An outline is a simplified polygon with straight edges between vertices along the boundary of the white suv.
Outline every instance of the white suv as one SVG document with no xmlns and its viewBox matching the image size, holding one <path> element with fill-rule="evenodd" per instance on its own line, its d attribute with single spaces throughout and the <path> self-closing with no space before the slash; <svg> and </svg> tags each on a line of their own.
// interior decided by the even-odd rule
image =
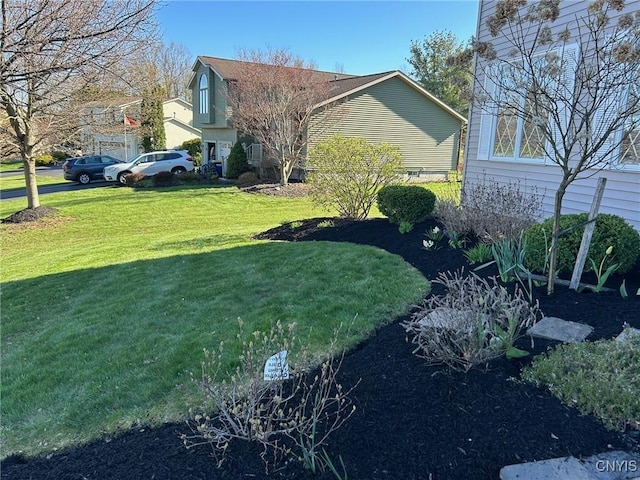
<svg viewBox="0 0 640 480">
<path fill-rule="evenodd" d="M 111 166 L 105 167 L 103 172 L 105 181 L 117 181 L 123 184 L 126 183 L 126 176 L 133 173 L 142 173 L 149 176 L 165 171 L 177 174 L 195 170 L 193 160 L 187 151 L 179 150 L 173 150 L 169 151 L 157 151 L 145 153 L 139 155 L 129 162 L 116 164 Z"/>
</svg>

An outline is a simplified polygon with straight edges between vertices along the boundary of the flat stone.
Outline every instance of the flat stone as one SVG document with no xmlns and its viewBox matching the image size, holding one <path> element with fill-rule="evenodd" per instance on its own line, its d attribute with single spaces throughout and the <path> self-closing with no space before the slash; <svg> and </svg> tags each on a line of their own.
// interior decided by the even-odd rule
<svg viewBox="0 0 640 480">
<path fill-rule="evenodd" d="M 547 460 L 520 464 L 503 467 L 500 472 L 500 480 L 600 480 L 590 470 L 574 457 L 563 457 Z"/>
<path fill-rule="evenodd" d="M 640 330 L 635 328 L 629 327 L 623 330 L 616 338 L 617 341 L 622 343 L 628 341 L 630 338 L 635 337 L 640 335 Z"/>
<path fill-rule="evenodd" d="M 563 320 L 555 317 L 544 317 L 527 331 L 528 335 L 536 337 L 570 343 L 575 343 L 584 341 L 593 331 L 593 327 L 580 323 Z"/>
<path fill-rule="evenodd" d="M 444 307 L 439 307 L 430 312 L 423 318 L 417 322 L 422 328 L 432 328 L 472 332 L 476 326 L 478 320 L 477 313 L 470 310 L 460 310 Z"/>
</svg>

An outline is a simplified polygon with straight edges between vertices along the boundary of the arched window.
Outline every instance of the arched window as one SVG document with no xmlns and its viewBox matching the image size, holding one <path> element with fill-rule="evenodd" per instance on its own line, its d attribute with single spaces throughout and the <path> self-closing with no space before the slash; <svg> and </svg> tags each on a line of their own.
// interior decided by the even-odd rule
<svg viewBox="0 0 640 480">
<path fill-rule="evenodd" d="M 200 78 L 199 87 L 199 114 L 207 114 L 209 111 L 209 92 L 207 74 L 202 74 Z"/>
</svg>

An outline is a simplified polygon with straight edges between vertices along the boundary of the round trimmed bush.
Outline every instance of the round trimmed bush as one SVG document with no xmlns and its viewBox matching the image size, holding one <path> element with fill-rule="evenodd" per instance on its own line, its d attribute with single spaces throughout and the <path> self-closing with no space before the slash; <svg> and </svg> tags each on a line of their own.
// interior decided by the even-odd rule
<svg viewBox="0 0 640 480">
<path fill-rule="evenodd" d="M 612 254 L 604 265 L 618 264 L 617 273 L 626 273 L 634 266 L 640 254 L 640 234 L 620 216 L 609 214 L 598 214 L 589 250 L 588 256 L 599 266 L 606 254 L 606 250 L 612 245 Z M 550 247 L 553 224 L 553 218 L 549 218 L 540 224 L 535 225 L 526 230 L 525 234 L 526 244 L 526 264 L 531 271 L 543 272 L 547 249 Z M 562 273 L 572 273 L 577 256 L 585 227 L 581 226 L 560 237 L 558 247 L 558 270 Z M 560 231 L 585 222 L 588 217 L 587 213 L 562 215 L 560 219 Z M 585 265 L 585 271 L 593 271 L 591 262 L 587 261 Z"/>
<path fill-rule="evenodd" d="M 377 196 L 377 201 L 378 207 L 381 213 L 389 218 L 391 222 L 397 224 L 406 223 L 414 225 L 424 221 L 430 216 L 434 208 L 436 197 L 434 193 L 422 187 L 413 185 L 389 185 L 380 189 Z"/>
</svg>

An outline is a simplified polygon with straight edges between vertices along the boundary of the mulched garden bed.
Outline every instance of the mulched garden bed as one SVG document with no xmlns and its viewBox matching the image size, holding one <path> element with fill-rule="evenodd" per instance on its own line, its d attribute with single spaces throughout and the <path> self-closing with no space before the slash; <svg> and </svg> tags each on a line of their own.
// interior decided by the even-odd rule
<svg viewBox="0 0 640 480">
<path fill-rule="evenodd" d="M 547 392 L 515 380 L 522 366 L 529 358 L 513 361 L 500 359 L 466 374 L 451 372 L 441 367 L 429 367 L 412 353 L 399 318 L 345 356 L 339 379 L 345 387 L 361 381 L 351 396 L 358 408 L 347 424 L 332 437 L 329 453 L 335 461 L 341 456 L 350 479 L 362 480 L 497 479 L 501 467 L 509 464 L 572 455 L 580 457 L 615 449 L 640 452 L 640 436 L 634 430 L 622 434 L 606 430 L 598 421 L 562 404 Z M 138 428 L 116 438 L 103 439 L 87 446 L 55 454 L 48 458 L 28 461 L 18 457 L 5 458 L 1 466 L 1 479 L 253 479 L 274 478 L 289 479 L 334 478 L 328 473 L 316 478 L 295 462 L 266 476 L 257 448 L 239 441 L 229 448 L 227 464 L 218 470 L 207 446 L 185 450 L 178 434 L 190 432 L 184 424 L 168 424 L 158 428 Z M 428 223 L 416 226 L 412 232 L 401 236 L 396 227 L 383 218 L 358 222 L 332 219 L 333 227 L 321 218 L 284 226 L 262 233 L 259 238 L 293 241 L 344 241 L 374 245 L 401 256 L 433 280 L 438 272 L 468 267 L 461 250 L 442 249 L 426 252 L 421 246 Z M 625 276 L 630 298 L 623 300 L 618 293 L 577 293 L 560 286 L 550 298 L 540 288 L 535 292 L 546 315 L 590 324 L 595 329 L 590 339 L 610 338 L 621 332 L 624 321 L 640 329 L 640 298 L 634 295 L 640 285 L 640 267 Z M 528 338 L 519 345 L 537 354 L 544 351 L 555 342 L 536 340 L 533 349 Z M 617 290 L 622 278 L 613 278 L 610 285 Z M 480 272 L 485 276 L 496 273 L 487 269 Z"/>
</svg>

